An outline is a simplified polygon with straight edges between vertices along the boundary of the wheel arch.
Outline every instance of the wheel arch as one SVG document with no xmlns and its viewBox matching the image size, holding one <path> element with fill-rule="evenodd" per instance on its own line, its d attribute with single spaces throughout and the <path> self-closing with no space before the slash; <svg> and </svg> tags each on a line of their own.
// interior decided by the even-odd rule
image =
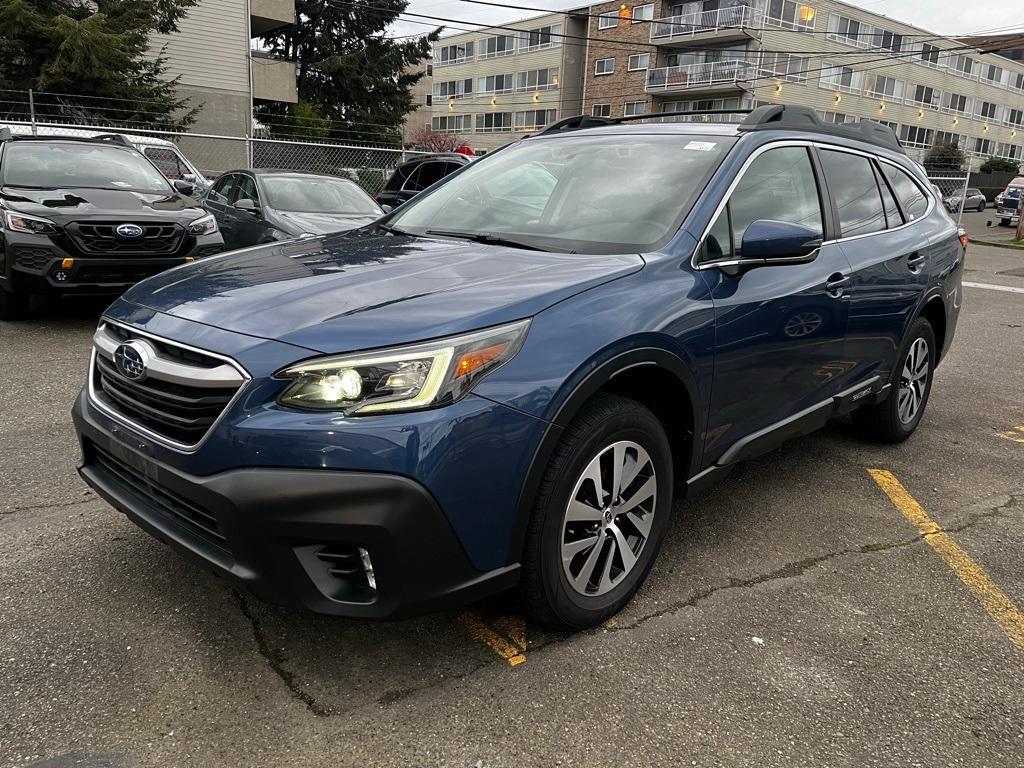
<svg viewBox="0 0 1024 768">
<path fill-rule="evenodd" d="M 608 355 L 599 355 L 579 367 L 549 408 L 549 424 L 529 464 L 516 508 L 516 519 L 509 544 L 508 563 L 518 562 L 537 491 L 554 450 L 562 436 L 563 429 L 589 400 L 602 391 L 634 398 L 650 409 L 665 427 L 673 452 L 674 476 L 676 492 L 685 492 L 686 482 L 699 468 L 701 449 L 699 438 L 704 429 L 704 416 L 697 381 L 689 366 L 675 353 L 663 347 L 643 345 Z"/>
<path fill-rule="evenodd" d="M 926 296 L 916 316 L 927 320 L 932 327 L 936 344 L 936 365 L 941 362 L 945 348 L 947 328 L 948 324 L 946 306 L 941 291 L 935 291 Z"/>
</svg>

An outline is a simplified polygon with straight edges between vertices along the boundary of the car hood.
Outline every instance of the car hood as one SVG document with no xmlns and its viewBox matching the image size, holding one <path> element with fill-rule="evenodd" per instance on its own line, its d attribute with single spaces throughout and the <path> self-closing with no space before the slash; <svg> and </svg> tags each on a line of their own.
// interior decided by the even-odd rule
<svg viewBox="0 0 1024 768">
<path fill-rule="evenodd" d="M 298 235 L 305 233 L 324 234 L 353 230 L 367 225 L 383 216 L 383 212 L 372 214 L 342 214 L 293 212 L 275 211 L 275 215 L 288 230 L 291 234 Z"/>
<path fill-rule="evenodd" d="M 62 224 L 74 220 L 91 217 L 143 219 L 149 218 L 160 219 L 175 218 L 184 211 L 190 214 L 181 218 L 192 218 L 203 213 L 197 201 L 176 192 L 152 193 L 118 190 L 84 188 L 30 189 L 15 187 L 1 187 L 0 198 L 5 206 L 22 213 L 41 216 Z"/>
<path fill-rule="evenodd" d="M 644 260 L 637 254 L 599 256 L 540 252 L 460 241 L 377 234 L 363 231 L 261 246 L 208 259 L 165 272 L 136 285 L 125 294 L 123 300 L 177 317 L 257 337 L 273 339 L 327 353 L 337 353 L 435 338 L 526 317 L 581 291 L 643 268 Z"/>
</svg>

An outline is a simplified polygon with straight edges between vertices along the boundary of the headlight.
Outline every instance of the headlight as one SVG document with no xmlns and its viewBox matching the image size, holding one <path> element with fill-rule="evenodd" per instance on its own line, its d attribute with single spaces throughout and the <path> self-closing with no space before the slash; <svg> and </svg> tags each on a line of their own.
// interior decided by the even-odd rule
<svg viewBox="0 0 1024 768">
<path fill-rule="evenodd" d="M 188 226 L 188 233 L 192 235 L 200 235 L 213 234 L 218 231 L 217 223 L 213 214 L 207 214 L 191 222 Z"/>
<path fill-rule="evenodd" d="M 55 234 L 59 232 L 59 227 L 53 222 L 44 218 L 8 211 L 3 214 L 8 229 L 13 231 L 37 234 Z"/>
<path fill-rule="evenodd" d="M 350 415 L 414 410 L 446 405 L 460 399 L 482 378 L 513 357 L 522 346 L 531 321 L 523 320 L 464 335 L 403 347 L 319 359 L 283 370 L 277 375 L 294 380 L 278 398 L 282 405 L 317 411 L 340 411 Z"/>
</svg>

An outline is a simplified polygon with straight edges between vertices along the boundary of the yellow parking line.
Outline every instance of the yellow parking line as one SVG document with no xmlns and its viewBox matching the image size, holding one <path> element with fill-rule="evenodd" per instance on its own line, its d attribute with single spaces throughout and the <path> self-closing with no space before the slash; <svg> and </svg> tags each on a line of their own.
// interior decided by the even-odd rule
<svg viewBox="0 0 1024 768">
<path fill-rule="evenodd" d="M 918 530 L 924 539 L 972 592 L 991 617 L 1003 630 L 1019 651 L 1024 652 L 1024 615 L 988 576 L 980 566 L 929 516 L 891 472 L 878 469 L 868 469 L 871 476 L 899 510 Z"/>
<path fill-rule="evenodd" d="M 507 661 L 510 666 L 515 666 L 526 661 L 525 651 L 526 647 L 525 628 L 525 621 L 519 617 L 503 617 L 494 621 L 495 628 L 488 626 L 477 615 L 470 613 L 464 613 L 459 615 L 459 620 L 473 638 L 485 644 L 498 655 Z M 501 629 L 508 637 L 498 633 L 495 629 Z"/>
<path fill-rule="evenodd" d="M 1024 443 L 1024 424 L 1016 426 L 1012 429 L 1005 432 L 997 433 L 995 436 L 1020 443 Z"/>
</svg>

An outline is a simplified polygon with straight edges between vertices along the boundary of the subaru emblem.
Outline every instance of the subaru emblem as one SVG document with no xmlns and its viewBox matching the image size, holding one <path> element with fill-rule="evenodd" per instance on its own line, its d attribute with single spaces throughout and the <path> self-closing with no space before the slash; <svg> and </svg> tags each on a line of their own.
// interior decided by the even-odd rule
<svg viewBox="0 0 1024 768">
<path fill-rule="evenodd" d="M 143 236 L 143 228 L 137 224 L 126 223 L 117 226 L 115 231 L 117 235 L 123 238 L 137 238 Z"/>
<path fill-rule="evenodd" d="M 117 369 L 125 378 L 134 381 L 140 381 L 146 377 L 148 363 L 153 357 L 152 348 L 146 343 L 141 341 L 133 340 L 119 345 L 114 352 L 114 362 Z"/>
</svg>

